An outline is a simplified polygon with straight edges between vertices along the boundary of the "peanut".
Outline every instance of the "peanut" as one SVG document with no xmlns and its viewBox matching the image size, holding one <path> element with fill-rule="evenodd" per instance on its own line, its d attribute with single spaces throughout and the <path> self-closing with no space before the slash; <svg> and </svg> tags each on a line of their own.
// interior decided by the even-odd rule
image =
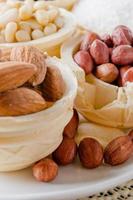
<svg viewBox="0 0 133 200">
<path fill-rule="evenodd" d="M 41 10 L 37 10 L 35 13 L 35 17 L 38 23 L 44 26 L 46 26 L 49 22 L 49 17 L 47 11 L 43 10 L 39 9 Z"/>
<path fill-rule="evenodd" d="M 24 42 L 32 40 L 31 39 L 30 35 L 27 31 L 23 30 L 20 30 L 16 32 L 16 40 L 19 42 Z"/>
<path fill-rule="evenodd" d="M 32 34 L 32 38 L 33 40 L 38 39 L 44 37 L 44 33 L 40 30 L 39 29 L 35 29 L 34 31 L 33 29 L 31 36 Z"/>
<path fill-rule="evenodd" d="M 82 50 L 81 50 L 75 54 L 74 57 L 75 62 L 85 71 L 86 75 L 92 72 L 94 66 L 93 61 L 89 53 L 89 52 Z"/>
<path fill-rule="evenodd" d="M 5 32 L 5 38 L 6 42 L 10 42 L 8 43 L 12 42 L 15 42 L 15 34 L 17 30 L 17 24 L 14 22 L 10 22 L 6 25 Z"/>
<path fill-rule="evenodd" d="M 108 63 L 109 61 L 109 50 L 106 44 L 103 42 L 97 39 L 91 44 L 90 49 L 90 53 L 93 58 L 95 62 L 95 63 L 99 65 L 100 64 Z"/>
<path fill-rule="evenodd" d="M 112 34 L 112 39 L 115 46 L 122 45 L 131 45 L 133 42 L 133 34 L 131 30 L 127 27 L 122 25 L 118 26 L 114 29 L 114 30 Z"/>
<path fill-rule="evenodd" d="M 49 23 L 44 29 L 44 34 L 47 35 L 45 36 L 50 35 L 56 32 L 57 30 L 57 28 L 55 24 L 51 23 Z"/>
</svg>

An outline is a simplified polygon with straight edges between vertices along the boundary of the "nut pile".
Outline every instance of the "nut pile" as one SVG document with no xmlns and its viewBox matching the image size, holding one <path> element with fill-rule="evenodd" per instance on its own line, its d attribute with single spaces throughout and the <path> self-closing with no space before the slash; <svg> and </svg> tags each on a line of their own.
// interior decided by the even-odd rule
<svg viewBox="0 0 133 200">
<path fill-rule="evenodd" d="M 85 72 L 87 76 L 89 73 L 93 73 L 97 78 L 105 82 L 120 86 L 120 87 L 125 86 L 127 82 L 133 82 L 133 34 L 131 30 L 127 27 L 123 25 L 120 25 L 115 28 L 111 35 L 107 34 L 104 35 L 100 37 L 99 35 L 93 32 L 88 32 L 83 39 L 80 46 L 80 50 L 74 55 L 74 60 Z"/>
<path fill-rule="evenodd" d="M 78 154 L 82 166 L 88 169 L 93 169 L 98 167 L 104 163 L 114 166 L 122 164 L 130 158 L 133 152 L 133 131 L 130 132 L 129 135 L 121 136 L 117 137 L 106 146 L 105 149 L 102 146 L 96 139 L 88 137 L 84 138 L 80 143 L 78 147 L 76 143 L 75 138 L 79 122 L 78 114 L 76 110 L 74 110 L 74 113 L 72 118 L 65 128 L 63 134 L 63 140 L 59 147 L 53 152 L 52 156 L 53 160 L 49 158 L 43 159 L 33 166 L 33 175 L 38 181 L 42 181 L 47 182 L 53 180 L 57 175 L 58 169 L 57 171 L 58 166 L 57 165 L 65 166 L 74 162 Z"/>
<path fill-rule="evenodd" d="M 53 103 L 62 97 L 64 93 L 65 89 L 65 84 L 61 74 L 58 68 L 54 66 L 46 66 L 46 55 L 35 47 L 22 46 L 20 47 L 16 47 L 10 50 L 6 50 L 2 49 L 0 51 L 0 116 L 18 116 L 38 112 L 47 108 L 53 105 Z"/>
<path fill-rule="evenodd" d="M 8 0 L 5 2 L 1 2 L 0 5 L 0 43 L 5 43 L 24 42 L 34 40 L 50 35 L 56 32 L 61 28 L 62 28 L 64 24 L 64 20 L 62 16 L 61 15 L 59 8 L 52 6 L 48 6 L 45 1 L 40 1 L 34 2 L 34 0 L 17 1 Z"/>
</svg>

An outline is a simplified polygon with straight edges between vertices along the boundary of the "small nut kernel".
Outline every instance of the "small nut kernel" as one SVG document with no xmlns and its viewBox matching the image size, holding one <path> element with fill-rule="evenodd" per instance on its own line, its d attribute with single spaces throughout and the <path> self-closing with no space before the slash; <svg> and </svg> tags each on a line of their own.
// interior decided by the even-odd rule
<svg viewBox="0 0 133 200">
<path fill-rule="evenodd" d="M 31 28 L 32 29 L 34 30 L 37 29 L 43 30 L 43 26 L 40 24 L 34 19 L 31 19 L 26 21 L 29 25 Z"/>
<path fill-rule="evenodd" d="M 57 28 L 55 24 L 51 23 L 49 23 L 44 29 L 44 34 L 47 35 L 45 36 L 50 35 L 56 32 L 57 30 Z"/>
<path fill-rule="evenodd" d="M 16 32 L 16 40 L 19 42 L 26 42 L 31 40 L 30 34 L 28 32 L 24 30 L 20 30 Z"/>
<path fill-rule="evenodd" d="M 63 135 L 69 138 L 74 138 L 76 134 L 79 122 L 79 117 L 77 112 L 74 108 L 73 112 L 74 110 L 73 116 L 70 121 L 66 126 L 64 129 Z"/>
<path fill-rule="evenodd" d="M 79 157 L 82 165 L 86 168 L 92 169 L 97 167 L 101 165 L 103 161 L 103 149 L 100 143 L 96 140 L 92 138 L 88 138 L 90 137 L 86 138 L 85 138 L 80 142 L 78 150 Z"/>
<path fill-rule="evenodd" d="M 113 47 L 113 42 L 111 36 L 108 34 L 104 34 L 101 38 L 101 40 L 105 43 L 107 43 L 105 44 L 109 47 Z"/>
<path fill-rule="evenodd" d="M 115 46 L 122 45 L 131 45 L 133 41 L 133 34 L 131 30 L 127 27 L 122 25 L 118 26 L 117 26 L 113 32 L 112 35 L 113 42 Z"/>
<path fill-rule="evenodd" d="M 33 7 L 34 11 L 42 9 L 47 9 L 47 5 L 45 1 L 39 1 L 35 2 Z"/>
<path fill-rule="evenodd" d="M 119 72 L 117 68 L 114 64 L 110 63 L 105 63 L 107 64 L 103 64 L 96 67 L 96 73 L 95 73 L 97 78 L 98 78 L 103 81 L 109 83 L 111 83 L 116 80 L 119 74 Z"/>
<path fill-rule="evenodd" d="M 37 180 L 43 182 L 48 182 L 54 180 L 58 173 L 58 167 L 57 165 L 53 160 L 49 159 L 46 159 L 42 160 L 33 166 L 33 175 L 36 179 Z"/>
<path fill-rule="evenodd" d="M 95 63 L 99 65 L 100 64 L 108 63 L 109 61 L 109 50 L 106 44 L 103 42 L 97 39 L 91 44 L 90 49 L 90 53 L 93 58 L 95 62 Z"/>
<path fill-rule="evenodd" d="M 10 42 L 15 42 L 15 34 L 17 30 L 17 24 L 14 22 L 10 22 L 6 25 L 5 32 L 5 38 L 6 42 L 12 43 Z"/>
<path fill-rule="evenodd" d="M 19 16 L 21 20 L 27 20 L 31 18 L 32 16 L 32 7 L 29 5 L 22 5 L 24 6 L 20 7 L 19 12 Z"/>
<path fill-rule="evenodd" d="M 33 29 L 31 36 L 32 34 L 32 39 L 34 40 L 44 37 L 44 35 L 43 31 L 39 30 L 40 29 L 35 29 L 34 31 Z"/>
<path fill-rule="evenodd" d="M 67 138 L 65 137 L 60 145 L 53 153 L 53 158 L 56 162 L 57 164 L 62 165 L 67 165 L 71 163 L 75 160 L 77 152 L 77 146 L 75 141 L 74 140 L 74 139 Z"/>
<path fill-rule="evenodd" d="M 53 22 L 57 17 L 59 15 L 59 11 L 58 8 L 54 7 L 50 9 L 47 11 L 47 13 L 49 17 L 49 22 Z"/>
<path fill-rule="evenodd" d="M 85 71 L 86 75 L 92 72 L 94 65 L 93 61 L 89 53 L 89 52 L 82 50 L 79 51 L 74 55 L 74 59 L 77 64 Z"/>
<path fill-rule="evenodd" d="M 35 13 L 35 17 L 39 24 L 44 25 L 42 26 L 46 26 L 49 22 L 49 16 L 46 10 L 40 9 L 41 10 L 37 10 Z"/>
<path fill-rule="evenodd" d="M 121 136 L 117 138 L 116 138 L 108 144 L 108 145 L 105 149 L 104 153 L 104 157 L 105 163 L 109 164 L 113 166 L 118 165 L 123 163 L 129 159 L 133 151 L 133 144 L 129 136 Z"/>
<path fill-rule="evenodd" d="M 22 21 L 20 22 L 19 23 L 19 27 L 21 30 L 25 30 L 26 31 L 30 34 L 31 32 L 31 28 L 28 22 L 27 24 L 27 21 Z"/>
<path fill-rule="evenodd" d="M 99 39 L 101 38 L 95 33 L 93 32 L 88 32 L 84 37 L 81 44 L 80 49 L 81 50 L 87 50 L 85 51 L 89 50 L 90 46 L 93 42 L 94 40 Z"/>
<path fill-rule="evenodd" d="M 122 81 L 123 86 L 126 85 L 127 82 L 133 82 L 133 67 L 130 68 L 123 74 Z"/>
<path fill-rule="evenodd" d="M 60 16 L 58 16 L 55 20 L 54 22 L 55 24 L 58 28 L 62 28 L 64 24 L 64 18 Z"/>
<path fill-rule="evenodd" d="M 127 45 L 121 45 L 119 46 L 114 49 L 113 48 L 112 54 L 112 58 L 111 58 L 113 63 L 117 65 L 129 65 L 133 63 L 133 48 L 131 46 Z"/>
</svg>

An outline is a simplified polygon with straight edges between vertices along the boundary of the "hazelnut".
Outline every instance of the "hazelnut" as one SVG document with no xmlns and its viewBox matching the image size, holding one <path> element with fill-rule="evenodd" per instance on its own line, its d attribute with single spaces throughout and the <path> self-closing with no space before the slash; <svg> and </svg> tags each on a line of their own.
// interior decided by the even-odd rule
<svg viewBox="0 0 133 200">
<path fill-rule="evenodd" d="M 108 63 L 109 61 L 109 50 L 106 44 L 103 42 L 97 39 L 91 44 L 90 49 L 90 53 L 94 60 L 97 65 L 104 64 L 104 63 Z"/>
<path fill-rule="evenodd" d="M 57 176 L 58 172 L 58 168 L 57 164 L 52 160 L 47 158 L 45 159 L 40 161 L 33 166 L 33 175 L 36 179 L 37 180 L 43 182 L 47 182 L 51 181 Z"/>
<path fill-rule="evenodd" d="M 73 116 L 70 121 L 66 126 L 64 130 L 63 135 L 69 138 L 74 138 L 76 134 L 79 122 L 79 117 L 77 112 L 74 108 L 73 112 Z"/>
<path fill-rule="evenodd" d="M 99 35 L 93 32 L 88 32 L 84 37 L 81 44 L 80 49 L 81 50 L 83 50 L 88 51 L 90 47 L 90 46 L 95 39 L 100 39 Z"/>
<path fill-rule="evenodd" d="M 118 26 L 114 29 L 114 30 L 112 34 L 112 39 L 115 46 L 122 45 L 131 45 L 133 41 L 133 34 L 131 30 L 127 27 L 122 25 Z"/>
<path fill-rule="evenodd" d="M 127 82 L 133 82 L 133 67 L 129 68 L 123 75 L 122 80 L 122 84 L 123 86 L 126 85 Z"/>
<path fill-rule="evenodd" d="M 53 155 L 53 159 L 56 160 L 54 161 L 60 165 L 67 165 L 71 163 L 75 160 L 77 152 L 77 146 L 75 141 L 73 140 L 75 139 L 67 138 L 65 137 L 59 147 L 54 151 L 52 155 Z"/>
<path fill-rule="evenodd" d="M 107 64 L 104 64 L 97 66 L 95 76 L 96 74 L 96 77 L 105 82 L 110 83 L 111 83 L 117 79 L 119 72 L 117 68 L 114 64 L 110 63 L 105 63 Z"/>
<path fill-rule="evenodd" d="M 109 164 L 113 166 L 121 164 L 128 160 L 132 153 L 133 149 L 133 144 L 129 136 L 121 136 L 117 138 L 116 138 L 108 144 L 108 145 L 105 149 L 104 153 L 104 157 L 105 163 Z"/>
<path fill-rule="evenodd" d="M 112 53 L 112 57 L 111 58 L 113 63 L 117 65 L 129 65 L 133 63 L 133 48 L 131 46 L 127 45 L 121 45 L 113 49 Z"/>
<path fill-rule="evenodd" d="M 79 145 L 78 152 L 80 160 L 82 165 L 86 168 L 92 169 L 97 167 L 101 165 L 103 161 L 103 149 L 100 143 L 96 140 L 92 138 L 84 138 L 80 143 Z"/>
<path fill-rule="evenodd" d="M 89 53 L 86 51 L 80 50 L 82 51 L 78 51 L 74 56 L 74 59 L 77 64 L 85 71 L 86 75 L 92 72 L 93 68 L 94 64 L 93 66 L 93 61 Z"/>
<path fill-rule="evenodd" d="M 113 47 L 113 42 L 111 36 L 108 34 L 104 34 L 101 38 L 104 43 L 107 43 L 105 44 L 109 47 Z"/>
<path fill-rule="evenodd" d="M 125 65 L 127 66 L 122 66 L 119 70 L 118 84 L 118 86 L 122 87 L 123 85 L 124 87 L 123 78 L 124 74 L 128 69 L 132 67 L 131 65 Z"/>
</svg>

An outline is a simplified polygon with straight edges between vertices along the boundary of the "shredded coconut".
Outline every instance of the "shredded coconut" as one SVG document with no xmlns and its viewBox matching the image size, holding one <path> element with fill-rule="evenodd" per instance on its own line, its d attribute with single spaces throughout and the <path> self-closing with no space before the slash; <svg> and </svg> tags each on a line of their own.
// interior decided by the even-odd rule
<svg viewBox="0 0 133 200">
<path fill-rule="evenodd" d="M 88 29 L 96 32 L 100 34 L 109 33 L 111 33 L 114 28 L 118 25 L 125 25 L 129 27 L 133 30 L 133 0 L 79 0 L 79 1 L 75 7 L 74 7 L 73 11 L 77 18 L 80 24 L 87 27 Z"/>
</svg>

